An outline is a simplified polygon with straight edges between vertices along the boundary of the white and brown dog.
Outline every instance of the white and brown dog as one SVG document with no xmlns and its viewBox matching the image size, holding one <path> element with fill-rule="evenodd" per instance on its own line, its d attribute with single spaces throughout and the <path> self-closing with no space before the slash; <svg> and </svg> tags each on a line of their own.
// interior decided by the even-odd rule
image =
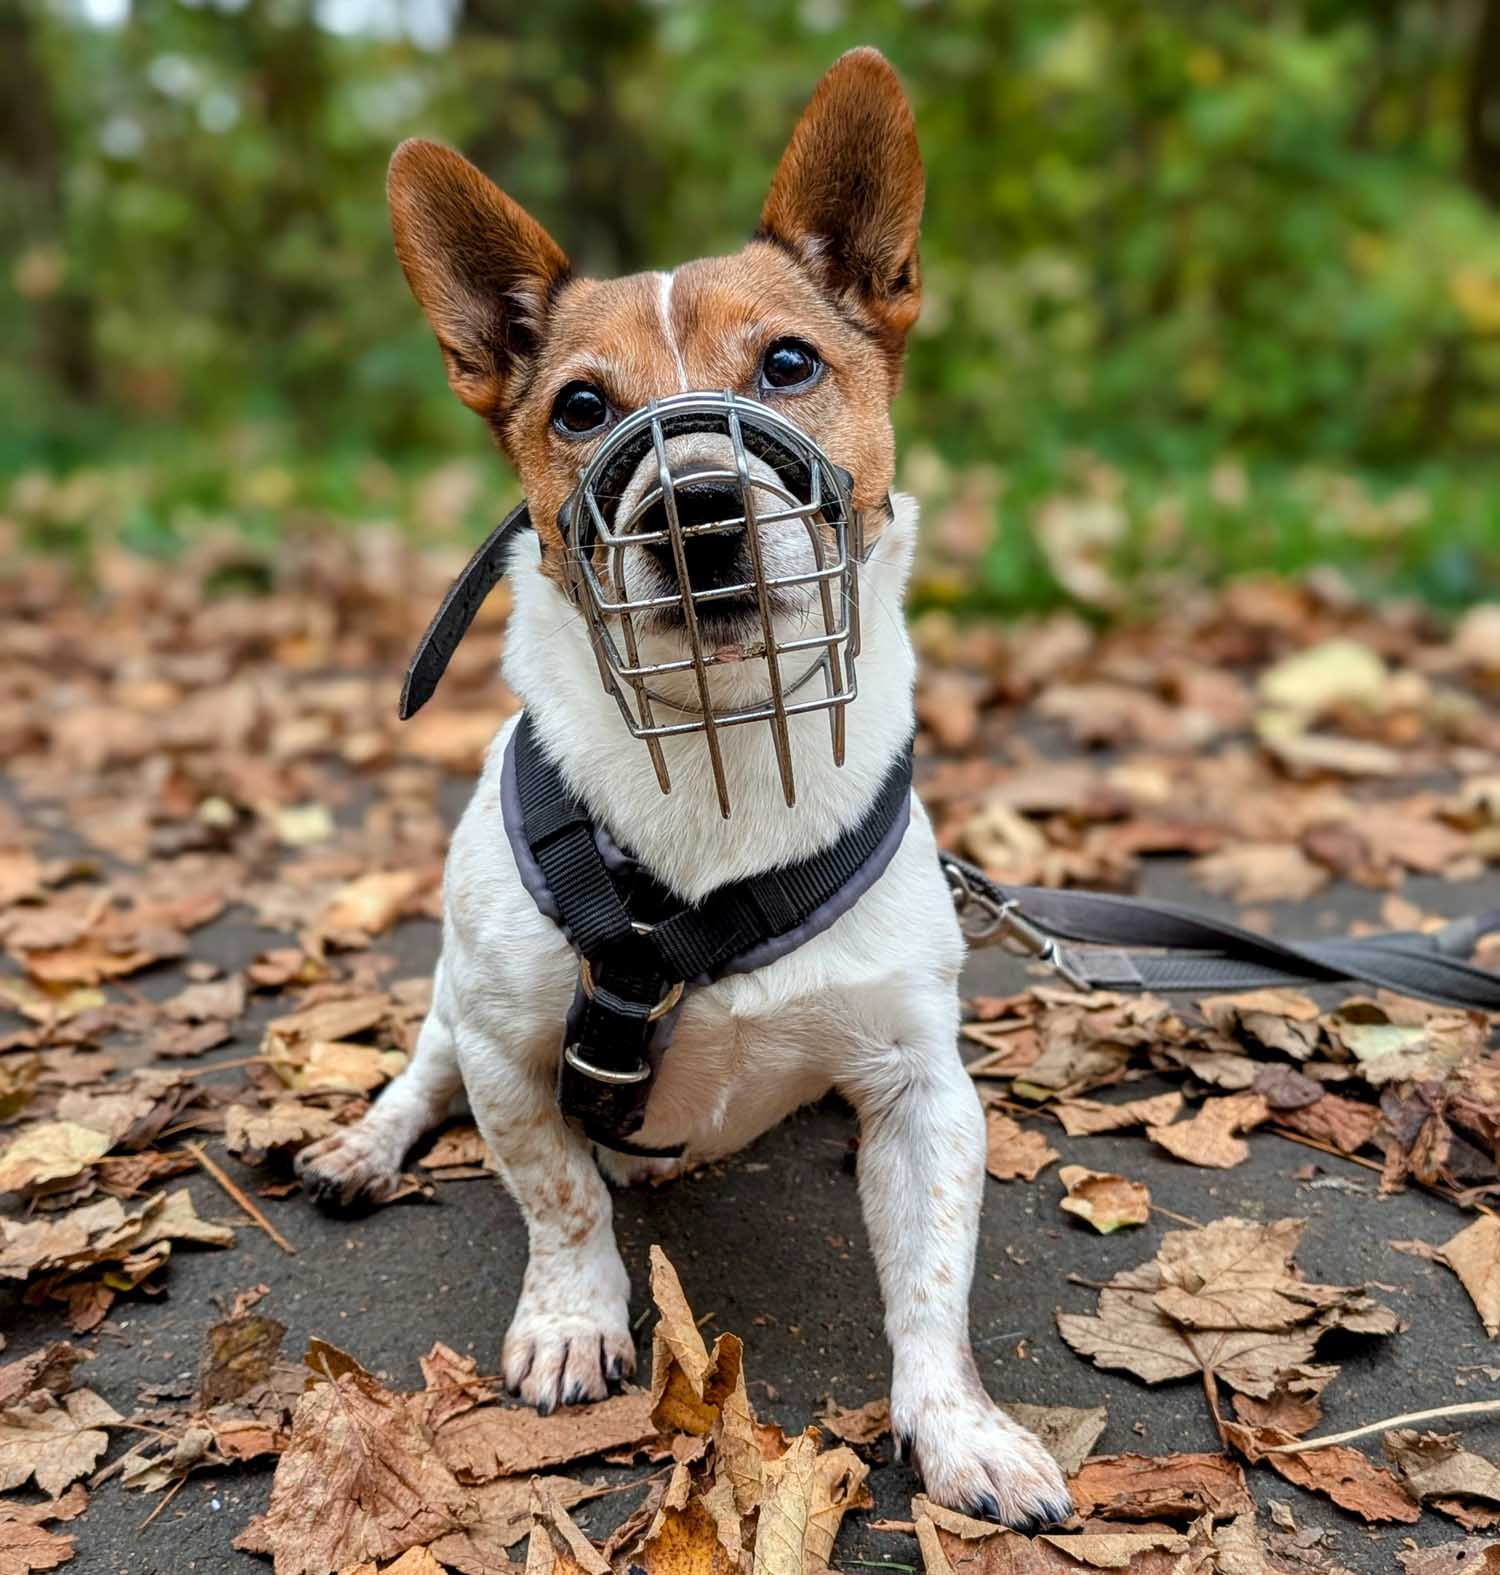
<svg viewBox="0 0 1500 1575">
<path fill-rule="evenodd" d="M 578 277 L 542 227 L 457 153 L 427 142 L 406 142 L 392 160 L 389 191 L 398 256 L 440 343 L 454 392 L 485 419 L 524 482 L 537 535 L 516 555 L 503 676 L 524 702 L 535 735 L 596 822 L 674 895 L 690 903 L 724 884 L 813 855 L 862 818 L 911 736 L 914 660 L 901 610 L 916 531 L 916 505 L 899 497 L 861 564 L 862 648 L 842 767 L 829 760 L 827 716 L 791 718 L 799 800 L 787 807 L 770 729 L 725 729 L 722 767 L 734 796 L 734 819 L 720 816 L 700 735 L 662 740 L 674 788 L 664 800 L 652 762 L 603 689 L 585 621 L 563 588 L 566 548 L 557 517 L 595 447 L 621 415 L 684 389 L 733 390 L 777 408 L 853 478 L 853 505 L 880 519 L 895 467 L 889 409 L 920 298 L 917 245 L 924 181 L 911 114 L 895 72 L 876 51 L 844 55 L 821 80 L 778 167 L 755 236 L 738 254 L 606 282 Z M 886 1306 L 894 1429 L 939 1503 L 1029 1529 L 1069 1515 L 1065 1483 L 1049 1454 L 985 1394 L 969 1347 L 968 1303 L 984 1177 L 985 1133 L 980 1104 L 958 1054 L 957 982 L 965 951 L 926 815 L 916 799 L 892 861 L 846 914 L 779 960 L 688 992 L 638 1140 L 707 1160 L 741 1148 L 799 1106 L 837 1088 L 860 1118 L 859 1190 Z M 529 1231 L 529 1264 L 502 1352 L 505 1381 L 539 1409 L 598 1397 L 635 1366 L 627 1276 L 613 1236 L 611 1198 L 600 1172 L 625 1183 L 662 1165 L 595 1148 L 564 1119 L 555 1099 L 561 1024 L 578 983 L 578 958 L 527 892 L 502 824 L 500 777 L 510 722 L 497 739 L 447 860 L 442 954 L 413 1062 L 358 1125 L 305 1150 L 298 1166 L 313 1193 L 346 1203 L 388 1193 L 410 1146 L 445 1114 L 460 1084 Z M 725 693 L 755 682 L 750 659 L 710 670 Z M 790 595 L 775 616 L 795 629 L 808 611 Z M 682 633 L 664 623 L 651 637 L 666 651 Z"/>
</svg>

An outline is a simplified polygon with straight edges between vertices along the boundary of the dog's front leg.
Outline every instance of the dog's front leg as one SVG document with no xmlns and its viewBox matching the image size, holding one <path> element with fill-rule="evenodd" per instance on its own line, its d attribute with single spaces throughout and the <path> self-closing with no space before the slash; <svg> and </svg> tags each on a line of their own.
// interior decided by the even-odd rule
<svg viewBox="0 0 1500 1575">
<path fill-rule="evenodd" d="M 479 1046 L 469 1055 L 461 1037 L 460 1050 L 469 1097 L 479 1127 L 525 1220 L 530 1251 L 519 1300 L 504 1342 L 501 1369 L 507 1386 L 545 1414 L 557 1405 L 604 1398 L 610 1381 L 633 1374 L 636 1356 L 628 1316 L 629 1280 L 613 1236 L 611 1198 L 587 1144 L 563 1121 L 554 1096 L 555 1067 L 545 1061 L 499 1062 L 492 1047 Z"/>
<path fill-rule="evenodd" d="M 859 1057 L 840 1083 L 860 1116 L 859 1182 L 862 1207 L 879 1274 L 893 1359 L 891 1399 L 893 1431 L 933 1498 L 952 1509 L 1030 1530 L 1065 1519 L 1072 1510 L 1059 1468 L 1034 1436 L 1012 1421 L 985 1393 L 969 1343 L 968 1306 L 985 1172 L 985 1128 L 976 1092 L 957 1054 L 953 1013 L 946 1011 L 919 1039 Z"/>
</svg>

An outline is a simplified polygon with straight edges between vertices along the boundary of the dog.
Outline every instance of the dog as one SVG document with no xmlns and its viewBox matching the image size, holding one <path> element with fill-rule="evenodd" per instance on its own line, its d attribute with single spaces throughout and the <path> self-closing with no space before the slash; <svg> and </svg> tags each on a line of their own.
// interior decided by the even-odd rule
<svg viewBox="0 0 1500 1575">
<path fill-rule="evenodd" d="M 913 737 L 914 657 L 901 610 L 918 520 L 912 499 L 890 496 L 895 452 L 889 411 L 921 295 L 917 245 L 925 182 L 911 112 L 896 73 L 876 50 L 843 55 L 820 80 L 780 160 L 754 236 L 738 253 L 605 282 L 578 276 L 542 226 L 457 153 L 424 140 L 404 143 L 391 160 L 389 198 L 398 258 L 440 345 L 453 392 L 482 417 L 523 480 L 535 533 L 515 551 L 503 672 L 540 744 L 596 822 L 674 897 L 691 904 L 719 887 L 814 855 L 862 817 Z M 872 885 L 821 933 L 770 963 L 687 991 L 636 1138 L 641 1148 L 683 1145 L 691 1162 L 736 1152 L 800 1106 L 837 1089 L 859 1116 L 859 1192 L 885 1303 L 894 1434 L 937 1502 L 1026 1530 L 1058 1522 L 1072 1513 L 1063 1477 L 1043 1446 L 985 1394 L 968 1341 L 968 1305 L 985 1171 L 985 1120 L 958 1052 L 958 981 L 965 948 L 925 811 L 907 792 L 900 844 Z M 649 753 L 624 725 L 568 583 L 570 545 L 559 517 L 611 423 L 655 400 L 691 389 L 732 390 L 775 409 L 849 475 L 851 504 L 869 523 L 861 546 L 859 688 L 844 708 L 848 740 L 842 763 L 829 758 L 827 716 L 788 718 L 797 800 L 792 807 L 771 727 L 720 729 L 716 778 L 701 736 L 663 736 Z M 445 874 L 443 939 L 430 1008 L 410 1063 L 359 1123 L 302 1151 L 298 1169 L 313 1195 L 345 1205 L 391 1192 L 408 1148 L 444 1116 L 460 1086 L 529 1232 L 529 1261 L 501 1356 L 506 1385 L 538 1410 L 600 1398 L 635 1369 L 627 1274 L 613 1237 L 609 1186 L 667 1174 L 676 1161 L 592 1144 L 557 1106 L 560 1029 L 580 982 L 578 957 L 526 887 L 502 819 L 502 776 L 515 718 L 499 733 L 452 843 Z M 766 675 L 746 638 L 754 608 L 729 604 L 696 631 L 719 658 L 706 672 L 714 705 L 739 703 Z M 766 615 L 785 631 L 806 628 L 812 584 L 781 589 Z M 656 660 L 684 653 L 682 620 L 663 613 L 642 634 Z M 676 467 L 722 461 L 713 437 L 687 435 L 667 445 Z M 655 461 L 649 453 L 623 485 L 622 508 L 646 491 Z M 672 579 L 671 557 L 645 564 L 646 594 Z M 689 662 L 661 684 L 693 680 Z"/>
</svg>

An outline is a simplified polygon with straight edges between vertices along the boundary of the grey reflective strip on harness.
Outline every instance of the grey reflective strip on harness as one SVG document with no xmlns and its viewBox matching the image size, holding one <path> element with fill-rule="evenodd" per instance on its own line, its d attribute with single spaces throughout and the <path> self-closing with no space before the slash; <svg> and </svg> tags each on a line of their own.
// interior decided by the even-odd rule
<svg viewBox="0 0 1500 1575">
<path fill-rule="evenodd" d="M 906 834 L 909 816 L 892 823 L 872 854 L 846 883 L 798 924 L 782 934 L 752 944 L 710 974 L 704 973 L 686 982 L 699 986 L 721 977 L 758 970 L 787 955 L 828 929 L 864 895 L 889 865 Z M 544 876 L 527 842 L 514 757 L 515 734 L 507 742 L 501 773 L 501 803 L 505 828 L 522 882 L 540 911 L 568 934 Z M 602 828 L 595 826 L 595 838 L 605 862 L 612 867 L 627 857 Z"/>
<path fill-rule="evenodd" d="M 940 858 L 963 917 L 965 908 L 978 909 L 981 924 L 969 927 L 973 942 L 1008 940 L 1084 989 L 1224 992 L 1258 988 L 1354 981 L 1463 1009 L 1500 1011 L 1500 975 L 1462 960 L 1482 936 L 1500 930 L 1500 908 L 1455 921 L 1434 932 L 1391 932 L 1350 939 L 1283 942 L 1175 904 L 1094 892 L 1008 885 L 990 880 L 980 869 L 948 853 Z M 1082 950 L 1062 940 L 1111 950 Z"/>
</svg>

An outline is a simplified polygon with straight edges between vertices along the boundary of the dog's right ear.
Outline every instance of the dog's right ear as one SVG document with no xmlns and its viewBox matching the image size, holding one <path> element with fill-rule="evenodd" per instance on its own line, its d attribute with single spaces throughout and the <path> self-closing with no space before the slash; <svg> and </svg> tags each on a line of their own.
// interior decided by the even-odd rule
<svg viewBox="0 0 1500 1575">
<path fill-rule="evenodd" d="M 388 198 L 397 254 L 412 290 L 433 329 L 444 356 L 450 386 L 460 399 L 498 428 L 517 375 L 538 345 L 552 297 L 570 271 L 569 260 L 540 224 L 457 152 L 430 141 L 411 139 L 398 146 L 388 170 Z"/>
</svg>

